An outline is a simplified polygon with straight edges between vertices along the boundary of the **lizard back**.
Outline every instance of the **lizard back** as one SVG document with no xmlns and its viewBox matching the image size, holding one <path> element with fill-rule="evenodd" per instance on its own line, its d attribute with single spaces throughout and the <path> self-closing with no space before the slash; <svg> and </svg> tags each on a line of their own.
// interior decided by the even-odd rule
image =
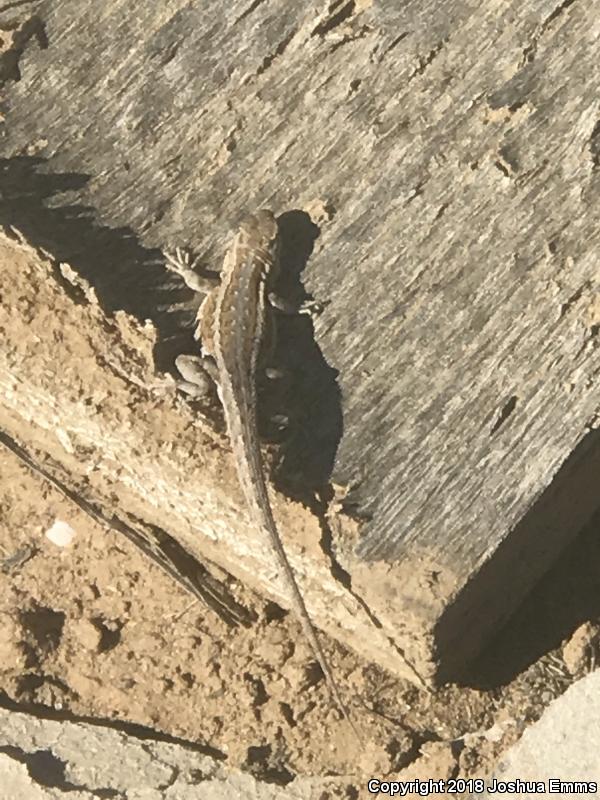
<svg viewBox="0 0 600 800">
<path fill-rule="evenodd" d="M 270 211 L 260 210 L 242 224 L 224 261 L 221 286 L 216 290 L 211 351 L 204 350 L 216 360 L 219 380 L 218 389 L 236 462 L 238 477 L 248 506 L 256 523 L 266 532 L 286 579 L 292 604 L 299 617 L 305 634 L 324 675 L 333 698 L 360 741 L 359 736 L 339 692 L 313 625 L 279 535 L 267 492 L 257 428 L 256 387 L 257 364 L 265 327 L 268 290 L 278 270 L 279 246 L 277 222 Z"/>
<path fill-rule="evenodd" d="M 219 393 L 223 406 L 228 429 L 237 461 L 240 481 L 247 502 L 263 526 L 268 525 L 273 519 L 264 519 L 266 507 L 270 511 L 264 478 L 257 432 L 256 370 L 263 337 L 267 288 L 278 267 L 278 230 L 276 221 L 270 211 L 260 211 L 243 222 L 225 259 L 220 287 L 217 292 L 213 333 L 215 358 L 219 375 Z M 240 470 L 240 458 L 245 462 Z"/>
</svg>

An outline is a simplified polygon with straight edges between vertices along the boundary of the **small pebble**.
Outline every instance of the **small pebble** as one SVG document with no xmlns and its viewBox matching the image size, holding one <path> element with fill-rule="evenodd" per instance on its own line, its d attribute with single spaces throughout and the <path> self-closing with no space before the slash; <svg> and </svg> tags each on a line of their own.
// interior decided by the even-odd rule
<svg viewBox="0 0 600 800">
<path fill-rule="evenodd" d="M 67 523 L 57 519 L 46 532 L 45 535 L 51 542 L 60 547 L 66 547 L 71 544 L 75 536 L 75 530 L 69 525 Z"/>
</svg>

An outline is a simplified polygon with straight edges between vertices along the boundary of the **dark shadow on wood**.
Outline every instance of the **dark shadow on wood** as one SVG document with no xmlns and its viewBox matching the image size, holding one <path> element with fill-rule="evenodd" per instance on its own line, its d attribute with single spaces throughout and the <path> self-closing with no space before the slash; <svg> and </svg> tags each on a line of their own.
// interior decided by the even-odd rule
<svg viewBox="0 0 600 800">
<path fill-rule="evenodd" d="M 597 513 L 573 543 L 568 547 L 519 608 L 471 667 L 463 682 L 475 688 L 486 690 L 505 685 L 545 654 L 557 648 L 584 622 L 600 620 L 600 513 Z"/>
<path fill-rule="evenodd" d="M 164 266 L 164 257 L 160 250 L 145 248 L 129 227 L 112 228 L 98 223 L 95 210 L 78 202 L 79 193 L 88 183 L 90 176 L 82 173 L 51 173 L 51 163 L 41 158 L 26 156 L 0 160 L 0 223 L 18 228 L 32 245 L 43 248 L 58 262 L 66 262 L 93 287 L 103 310 L 109 315 L 122 309 L 140 321 L 150 319 L 159 330 L 160 338 L 155 354 L 157 369 L 172 372 L 174 356 L 182 352 L 190 352 L 193 346 L 192 329 L 197 301 L 181 282 L 173 281 Z M 187 302 L 189 307 L 174 311 L 172 305 Z"/>
<path fill-rule="evenodd" d="M 580 540 L 573 544 L 573 540 L 600 508 L 600 431 L 596 430 L 588 433 L 559 470 L 551 484 L 527 514 L 442 615 L 435 629 L 436 648 L 439 661 L 438 680 L 484 687 L 507 682 L 521 670 L 557 644 L 584 619 L 596 617 L 600 612 L 600 572 L 587 574 L 587 588 L 576 601 L 570 594 L 576 586 L 584 588 L 579 571 L 587 568 L 575 554 Z M 509 623 L 510 610 L 532 590 L 532 577 L 552 569 L 542 582 L 549 594 L 535 592 L 530 601 L 533 605 L 520 610 Z M 491 643 L 489 634 L 508 623 L 507 627 Z M 562 612 L 555 619 L 548 612 L 548 605 L 555 611 L 562 602 Z M 597 564 L 600 559 L 600 548 L 596 545 L 594 552 Z"/>
<path fill-rule="evenodd" d="M 275 351 L 275 362 L 287 372 L 279 386 L 268 386 L 268 399 L 271 409 L 276 405 L 290 419 L 281 448 L 276 480 L 287 494 L 307 501 L 307 495 L 324 488 L 328 483 L 343 430 L 340 394 L 336 370 L 329 366 L 315 340 L 311 318 L 307 315 L 289 315 L 277 314 L 277 345 Z M 311 255 L 319 230 L 305 212 L 294 210 L 281 215 L 278 219 L 282 244 L 281 257 L 281 274 L 276 292 L 298 306 L 306 297 L 300 278 Z"/>
<path fill-rule="evenodd" d="M 21 80 L 20 59 L 32 40 L 36 42 L 39 49 L 46 49 L 48 45 L 48 40 L 44 23 L 36 13 L 26 18 L 17 14 L 13 19 L 6 19 L 1 20 L 2 42 L 2 51 L 0 55 L 0 87 L 10 81 L 17 81 Z M 19 5 L 14 3 L 0 8 L 0 14 Z M 7 37 L 6 32 L 10 32 Z"/>
</svg>

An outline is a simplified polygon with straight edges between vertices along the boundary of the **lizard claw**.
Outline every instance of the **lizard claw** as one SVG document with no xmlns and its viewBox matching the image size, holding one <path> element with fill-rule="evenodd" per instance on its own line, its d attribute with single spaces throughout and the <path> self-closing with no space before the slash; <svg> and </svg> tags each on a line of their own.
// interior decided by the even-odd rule
<svg viewBox="0 0 600 800">
<path fill-rule="evenodd" d="M 315 317 L 319 315 L 327 304 L 314 300 L 307 300 L 299 305 L 290 302 L 280 297 L 273 292 L 268 294 L 268 300 L 271 306 L 282 313 L 287 315 L 306 314 Z"/>
<path fill-rule="evenodd" d="M 275 414 L 270 418 L 270 422 L 281 431 L 285 430 L 289 425 L 289 417 L 284 414 Z"/>
<path fill-rule="evenodd" d="M 197 266 L 198 258 L 192 256 L 191 252 L 184 248 L 177 247 L 172 251 L 164 251 L 164 255 L 166 260 L 166 264 L 167 268 L 180 274 L 193 270 Z"/>
<path fill-rule="evenodd" d="M 305 314 L 310 316 L 314 318 L 320 315 L 324 310 L 329 301 L 325 302 L 322 302 L 314 300 L 309 300 L 304 302 L 303 302 L 298 311 L 299 314 Z"/>
<path fill-rule="evenodd" d="M 270 380 L 278 380 L 282 378 L 285 373 L 282 369 L 275 367 L 267 367 L 264 371 L 265 376 Z"/>
</svg>

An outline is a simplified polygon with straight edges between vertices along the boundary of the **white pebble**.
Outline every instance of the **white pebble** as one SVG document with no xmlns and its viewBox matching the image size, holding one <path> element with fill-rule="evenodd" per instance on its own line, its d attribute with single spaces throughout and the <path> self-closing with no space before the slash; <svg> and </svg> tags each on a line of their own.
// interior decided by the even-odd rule
<svg viewBox="0 0 600 800">
<path fill-rule="evenodd" d="M 45 535 L 51 542 L 60 547 L 65 547 L 70 545 L 75 535 L 75 530 L 69 525 L 67 523 L 57 519 L 46 532 Z"/>
</svg>

